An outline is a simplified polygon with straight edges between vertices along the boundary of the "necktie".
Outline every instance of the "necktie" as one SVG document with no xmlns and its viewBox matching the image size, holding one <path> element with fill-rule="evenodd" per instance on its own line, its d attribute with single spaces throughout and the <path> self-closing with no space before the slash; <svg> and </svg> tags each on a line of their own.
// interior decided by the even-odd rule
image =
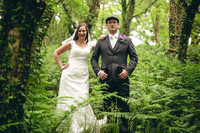
<svg viewBox="0 0 200 133">
<path fill-rule="evenodd" d="M 111 45 L 113 49 L 115 45 L 115 39 L 114 41 L 115 37 L 113 36 L 111 36 Z"/>
</svg>

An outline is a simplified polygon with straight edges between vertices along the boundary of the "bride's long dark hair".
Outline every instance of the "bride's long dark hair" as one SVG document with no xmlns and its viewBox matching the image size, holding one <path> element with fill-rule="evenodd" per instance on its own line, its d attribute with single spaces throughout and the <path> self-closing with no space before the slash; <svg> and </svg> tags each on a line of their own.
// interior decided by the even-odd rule
<svg viewBox="0 0 200 133">
<path fill-rule="evenodd" d="M 87 34 L 86 35 L 85 41 L 88 42 L 89 41 L 88 38 L 88 28 L 86 24 L 84 23 L 82 23 L 78 25 L 75 35 L 73 39 L 74 40 L 78 40 L 78 32 L 80 28 L 80 27 L 85 26 Z"/>
</svg>

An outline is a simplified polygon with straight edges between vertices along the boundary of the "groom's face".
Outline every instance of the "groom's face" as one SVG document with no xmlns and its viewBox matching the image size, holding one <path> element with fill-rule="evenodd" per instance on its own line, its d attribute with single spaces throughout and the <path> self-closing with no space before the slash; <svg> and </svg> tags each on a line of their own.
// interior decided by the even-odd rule
<svg viewBox="0 0 200 133">
<path fill-rule="evenodd" d="M 119 27 L 119 25 L 118 21 L 114 19 L 110 19 L 109 21 L 108 19 L 106 26 L 109 31 L 109 33 L 113 34 L 116 33 Z"/>
</svg>

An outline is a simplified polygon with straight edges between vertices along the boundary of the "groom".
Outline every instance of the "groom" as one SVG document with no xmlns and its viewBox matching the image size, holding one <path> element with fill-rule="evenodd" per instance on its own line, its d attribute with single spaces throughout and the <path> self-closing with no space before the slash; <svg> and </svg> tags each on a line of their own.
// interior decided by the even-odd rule
<svg viewBox="0 0 200 133">
<path fill-rule="evenodd" d="M 138 59 L 134 46 L 130 38 L 127 37 L 123 35 L 118 32 L 119 24 L 119 20 L 116 16 L 111 16 L 106 19 L 106 26 L 109 32 L 105 39 L 97 42 L 97 44 L 92 56 L 91 61 L 92 66 L 94 71 L 96 75 L 100 77 L 100 82 L 102 83 L 106 82 L 107 86 L 107 89 L 103 90 L 106 93 L 111 93 L 116 92 L 118 96 L 120 96 L 127 99 L 129 98 L 129 80 L 128 76 L 132 73 L 136 66 Z M 112 111 L 107 107 L 110 107 L 113 103 L 116 105 L 120 112 L 130 112 L 129 105 L 125 101 L 120 98 L 116 97 L 112 97 L 109 99 L 105 99 L 104 102 L 104 108 L 108 111 Z M 122 123 L 119 125 L 120 133 L 126 133 L 130 132 L 128 129 L 128 122 L 126 118 L 122 118 Z M 101 69 L 100 67 L 98 63 L 98 62 L 100 55 L 101 57 Z M 130 58 L 130 62 L 127 66 L 127 58 L 128 54 Z"/>
</svg>

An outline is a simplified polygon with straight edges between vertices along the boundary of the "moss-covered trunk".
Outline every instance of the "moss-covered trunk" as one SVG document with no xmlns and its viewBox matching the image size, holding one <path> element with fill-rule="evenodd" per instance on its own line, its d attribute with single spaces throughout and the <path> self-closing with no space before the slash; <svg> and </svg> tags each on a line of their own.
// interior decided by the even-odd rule
<svg viewBox="0 0 200 133">
<path fill-rule="evenodd" d="M 36 28 L 45 9 L 46 5 L 45 1 L 43 0 L 32 1 L 28 0 L 17 0 L 19 1 L 11 0 L 4 0 L 2 6 L 3 11 L 1 20 L 0 35 L 0 45 L 1 49 L 0 56 L 0 100 L 0 125 L 12 124 L 4 131 L 11 132 L 22 132 L 22 127 L 20 123 L 23 119 L 25 99 L 26 95 L 25 94 L 27 86 L 27 81 L 29 73 L 31 55 L 32 51 L 34 37 L 36 32 Z"/>
</svg>

